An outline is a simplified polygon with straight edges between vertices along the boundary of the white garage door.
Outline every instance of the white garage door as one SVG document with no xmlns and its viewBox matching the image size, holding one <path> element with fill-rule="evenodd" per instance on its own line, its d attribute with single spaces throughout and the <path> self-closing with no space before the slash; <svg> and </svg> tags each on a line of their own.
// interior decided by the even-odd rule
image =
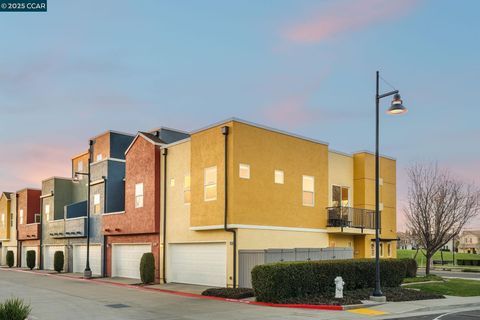
<svg viewBox="0 0 480 320">
<path fill-rule="evenodd" d="M 22 247 L 22 252 L 21 267 L 23 268 L 27 268 L 27 264 L 26 259 L 27 251 L 34 250 L 36 253 L 36 268 L 38 268 L 39 264 L 39 256 L 38 247 Z"/>
<path fill-rule="evenodd" d="M 173 282 L 213 286 L 226 287 L 226 270 L 227 266 L 226 247 L 225 243 L 200 243 L 198 244 L 169 244 L 169 251 L 170 261 L 168 270 L 169 276 L 169 281 Z"/>
<path fill-rule="evenodd" d="M 85 269 L 86 265 L 87 247 L 86 245 L 73 245 L 73 272 L 83 273 Z M 92 274 L 98 276 L 102 275 L 102 263 L 101 245 L 90 245 L 89 260 L 90 269 L 92 270 Z"/>
<path fill-rule="evenodd" d="M 140 262 L 141 258 L 144 253 L 152 251 L 151 244 L 137 244 L 133 245 L 121 244 L 112 244 L 112 277 L 123 277 L 127 278 L 140 279 L 140 270 L 139 272 Z"/>
<path fill-rule="evenodd" d="M 64 260 L 65 258 L 65 246 L 58 246 L 46 245 L 44 248 L 44 264 L 43 266 L 45 270 L 54 270 L 54 255 L 56 251 L 60 251 L 64 252 Z"/>
</svg>

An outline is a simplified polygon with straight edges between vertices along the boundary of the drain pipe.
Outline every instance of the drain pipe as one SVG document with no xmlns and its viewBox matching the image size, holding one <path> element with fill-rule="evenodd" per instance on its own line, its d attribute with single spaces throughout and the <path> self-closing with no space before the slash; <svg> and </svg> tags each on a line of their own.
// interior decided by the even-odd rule
<svg viewBox="0 0 480 320">
<path fill-rule="evenodd" d="M 40 243 L 39 250 L 39 258 L 38 256 L 39 262 L 39 269 L 42 270 L 43 270 L 43 252 L 42 248 L 43 242 L 43 218 L 43 199 L 44 198 L 40 197 L 40 235 L 39 245 Z"/>
<path fill-rule="evenodd" d="M 166 272 L 166 257 L 167 243 L 166 239 L 167 233 L 166 229 L 167 225 L 167 161 L 168 149 L 164 148 L 166 149 L 163 149 L 164 163 L 164 171 L 163 176 L 164 174 L 163 202 L 163 252 L 162 263 L 163 279 L 164 283 L 167 283 Z"/>
<path fill-rule="evenodd" d="M 108 248 L 107 239 L 107 235 L 103 234 L 103 241 L 102 245 L 103 249 L 102 264 L 102 276 L 106 278 L 107 269 L 106 271 L 107 263 L 107 252 Z M 106 210 L 108 209 L 107 194 L 108 191 L 107 186 L 107 178 L 106 176 L 102 176 L 103 181 L 104 185 L 104 213 L 108 213 L 110 211 Z"/>
<path fill-rule="evenodd" d="M 228 179 L 228 141 L 229 127 L 225 126 L 220 129 L 225 138 L 224 143 L 224 170 L 225 168 L 224 177 L 224 230 L 232 233 L 233 237 L 233 288 L 236 288 L 237 259 L 237 234 L 235 229 L 228 228 Z"/>
<path fill-rule="evenodd" d="M 19 234 L 18 225 L 19 227 L 18 218 L 18 198 L 19 196 L 17 192 L 15 194 L 15 203 L 16 227 L 17 245 L 17 267 L 20 267 L 21 265 L 21 260 L 20 262 L 21 256 L 21 247 L 22 247 L 21 243 L 22 243 L 19 239 Z"/>
</svg>

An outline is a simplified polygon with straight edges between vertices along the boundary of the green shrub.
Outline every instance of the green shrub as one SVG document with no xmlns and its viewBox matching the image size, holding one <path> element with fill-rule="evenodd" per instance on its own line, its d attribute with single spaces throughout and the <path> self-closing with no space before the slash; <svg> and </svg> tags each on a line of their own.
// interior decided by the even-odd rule
<svg viewBox="0 0 480 320">
<path fill-rule="evenodd" d="M 21 299 L 17 298 L 11 298 L 6 300 L 0 304 L 0 320 L 26 320 L 29 315 L 31 311 L 30 305 L 25 303 Z"/>
<path fill-rule="evenodd" d="M 276 302 L 287 298 L 319 294 L 323 293 L 334 292 L 335 288 L 334 280 L 337 276 L 341 276 L 345 283 L 344 290 L 352 290 L 366 288 L 373 288 L 375 284 L 375 260 L 371 259 L 359 259 L 351 260 L 333 260 L 298 262 L 286 262 L 261 265 L 254 267 L 252 271 L 252 285 L 258 301 L 271 302 Z M 406 266 L 404 262 L 396 259 L 380 260 L 381 280 L 382 287 L 399 287 L 406 275 Z"/>
<path fill-rule="evenodd" d="M 207 296 L 211 296 L 224 298 L 237 299 L 242 299 L 252 297 L 254 297 L 254 293 L 253 289 L 247 288 L 210 288 L 203 291 L 201 295 Z"/>
<path fill-rule="evenodd" d="M 26 261 L 27 267 L 31 270 L 35 267 L 36 263 L 36 254 L 35 250 L 30 250 L 26 252 Z"/>
<path fill-rule="evenodd" d="M 9 268 L 13 267 L 14 263 L 14 252 L 10 250 L 8 250 L 6 256 L 6 262 Z"/>
<path fill-rule="evenodd" d="M 63 251 L 56 251 L 54 255 L 54 270 L 60 273 L 63 269 L 64 265 L 64 255 Z"/>
<path fill-rule="evenodd" d="M 140 274 L 142 283 L 147 284 L 154 282 L 155 278 L 155 259 L 153 253 L 149 252 L 150 253 L 144 253 L 142 256 L 140 264 Z"/>
<path fill-rule="evenodd" d="M 411 278 L 413 278 L 417 276 L 417 272 L 418 266 L 417 262 L 415 259 L 407 258 L 402 258 L 404 259 L 399 259 L 405 264 L 406 268 L 406 277 Z"/>
</svg>

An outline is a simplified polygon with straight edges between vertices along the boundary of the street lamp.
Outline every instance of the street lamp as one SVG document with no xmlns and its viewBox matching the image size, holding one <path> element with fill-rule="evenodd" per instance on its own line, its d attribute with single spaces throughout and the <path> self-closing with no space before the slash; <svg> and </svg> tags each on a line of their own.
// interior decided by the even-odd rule
<svg viewBox="0 0 480 320">
<path fill-rule="evenodd" d="M 379 94 L 379 71 L 376 72 L 376 95 L 375 99 L 376 105 L 376 141 L 375 164 L 375 237 L 376 235 L 375 242 L 375 288 L 373 294 L 373 300 L 386 300 L 381 290 L 380 277 L 380 253 L 379 255 L 380 243 L 379 232 L 380 226 L 379 219 L 380 221 L 379 198 L 379 107 L 381 99 L 393 95 L 393 99 L 390 107 L 387 112 L 388 114 L 397 115 L 406 113 L 407 109 L 403 106 L 403 102 L 398 90 L 394 90 L 383 94 Z"/>
<path fill-rule="evenodd" d="M 79 183 L 79 175 L 87 176 L 87 231 L 86 229 L 87 237 L 87 243 L 86 262 L 86 266 L 84 272 L 84 278 L 90 279 L 92 277 L 92 273 L 89 262 L 90 244 L 90 190 L 91 176 L 90 172 L 91 168 L 91 163 L 93 151 L 93 142 L 91 139 L 89 142 L 89 149 L 88 154 L 89 152 L 88 163 L 88 169 L 87 173 L 79 172 L 75 172 L 74 178 L 71 180 L 75 183 Z"/>
</svg>

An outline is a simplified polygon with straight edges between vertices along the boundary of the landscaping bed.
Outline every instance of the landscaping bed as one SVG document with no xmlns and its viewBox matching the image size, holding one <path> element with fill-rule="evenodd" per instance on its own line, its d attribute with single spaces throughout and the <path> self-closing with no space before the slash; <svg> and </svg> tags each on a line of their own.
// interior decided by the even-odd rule
<svg viewBox="0 0 480 320">
<path fill-rule="evenodd" d="M 253 289 L 245 288 L 209 288 L 202 292 L 202 295 L 207 296 L 235 299 L 242 299 L 249 298 L 254 296 L 254 292 Z"/>
<path fill-rule="evenodd" d="M 278 303 L 293 304 L 300 304 L 347 305 L 361 304 L 363 300 L 368 300 L 371 295 L 372 295 L 373 289 L 368 288 L 366 289 L 358 289 L 344 292 L 344 299 L 338 299 L 334 298 L 334 294 L 313 295 L 300 297 L 281 299 Z M 383 288 L 382 290 L 388 301 L 393 302 L 423 300 L 446 298 L 443 295 L 415 290 L 395 287 L 396 288 Z"/>
</svg>

